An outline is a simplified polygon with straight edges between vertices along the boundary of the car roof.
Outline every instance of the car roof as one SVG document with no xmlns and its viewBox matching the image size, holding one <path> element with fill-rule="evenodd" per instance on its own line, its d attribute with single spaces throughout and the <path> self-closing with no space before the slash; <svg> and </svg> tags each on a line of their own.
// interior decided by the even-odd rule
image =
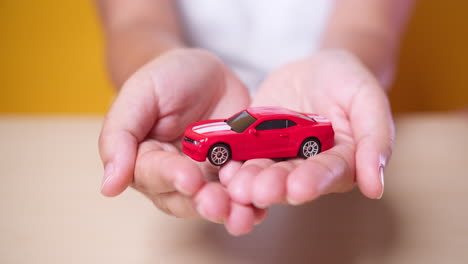
<svg viewBox="0 0 468 264">
<path fill-rule="evenodd" d="M 298 113 L 294 111 L 279 107 L 251 107 L 246 109 L 248 113 L 258 119 L 261 118 L 274 115 L 295 116 L 297 116 Z"/>
</svg>

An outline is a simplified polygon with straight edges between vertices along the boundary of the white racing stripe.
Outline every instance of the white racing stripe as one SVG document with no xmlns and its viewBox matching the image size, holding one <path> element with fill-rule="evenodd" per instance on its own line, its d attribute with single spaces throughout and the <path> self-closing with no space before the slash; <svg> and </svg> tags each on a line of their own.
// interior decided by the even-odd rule
<svg viewBox="0 0 468 264">
<path fill-rule="evenodd" d="M 218 131 L 226 131 L 231 129 L 231 127 L 225 123 L 223 122 L 219 122 L 221 123 L 215 123 L 208 125 L 210 126 L 205 125 L 197 126 L 193 128 L 193 131 L 197 133 L 201 134 Z"/>
<path fill-rule="evenodd" d="M 206 124 L 193 127 L 194 131 L 196 129 L 200 129 L 200 128 L 216 125 L 222 125 L 227 123 L 224 122 L 213 122 L 215 123 L 210 123 Z"/>
</svg>

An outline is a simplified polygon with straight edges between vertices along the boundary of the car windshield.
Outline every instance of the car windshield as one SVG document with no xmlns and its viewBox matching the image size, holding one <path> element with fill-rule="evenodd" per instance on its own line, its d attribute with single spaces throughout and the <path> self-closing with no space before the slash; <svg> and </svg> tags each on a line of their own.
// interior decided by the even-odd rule
<svg viewBox="0 0 468 264">
<path fill-rule="evenodd" d="M 247 112 L 247 111 L 243 111 L 243 112 L 237 114 L 225 121 L 230 126 L 233 131 L 240 133 L 244 131 L 246 129 L 257 120 Z"/>
</svg>

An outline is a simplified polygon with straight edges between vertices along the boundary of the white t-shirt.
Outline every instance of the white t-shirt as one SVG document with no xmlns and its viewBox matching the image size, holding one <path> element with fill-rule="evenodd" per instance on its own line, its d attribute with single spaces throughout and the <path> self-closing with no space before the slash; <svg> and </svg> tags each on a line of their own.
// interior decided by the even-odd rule
<svg viewBox="0 0 468 264">
<path fill-rule="evenodd" d="M 318 49 L 320 37 L 334 2 L 333 0 L 178 0 L 178 6 L 183 22 L 187 39 L 192 46 L 207 49 L 218 55 L 227 64 L 231 67 L 253 92 L 266 75 L 273 70 L 284 64 L 293 60 L 299 59 L 311 54 Z"/>
</svg>

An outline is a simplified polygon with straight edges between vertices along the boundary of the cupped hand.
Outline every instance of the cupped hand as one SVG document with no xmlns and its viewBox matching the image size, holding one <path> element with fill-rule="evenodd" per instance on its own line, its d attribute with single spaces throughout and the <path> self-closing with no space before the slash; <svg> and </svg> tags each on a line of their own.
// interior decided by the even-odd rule
<svg viewBox="0 0 468 264">
<path fill-rule="evenodd" d="M 265 214 L 264 210 L 232 201 L 226 189 L 219 182 L 211 180 L 217 177 L 217 169 L 207 163 L 194 162 L 180 152 L 181 138 L 187 125 L 193 122 L 207 119 L 224 118 L 248 106 L 250 101 L 248 92 L 238 79 L 214 56 L 207 52 L 193 49 L 182 49 L 169 52 L 151 61 L 136 72 L 123 86 L 107 116 L 100 135 L 99 148 L 105 170 L 101 192 L 107 196 L 116 196 L 131 185 L 151 199 L 157 207 L 169 214 L 179 217 L 202 217 L 215 222 L 224 222 L 228 230 L 233 234 L 241 234 L 250 231 L 254 223 L 261 221 Z"/>
<path fill-rule="evenodd" d="M 227 186 L 232 198 L 240 203 L 247 204 L 253 203 L 259 208 L 265 208 L 275 203 L 301 204 L 315 199 L 324 194 L 335 192 L 345 192 L 351 190 L 356 182 L 363 194 L 370 198 L 381 198 L 384 188 L 383 171 L 391 155 L 394 137 L 394 127 L 389 104 L 385 91 L 370 72 L 353 55 L 343 51 L 323 51 L 312 57 L 287 65 L 270 75 L 260 87 L 252 105 L 259 106 L 279 106 L 302 112 L 320 114 L 331 120 L 335 133 L 335 147 L 305 160 L 297 158 L 281 161 L 266 159 L 257 159 L 244 162 L 229 162 L 220 172 L 221 182 Z"/>
</svg>

